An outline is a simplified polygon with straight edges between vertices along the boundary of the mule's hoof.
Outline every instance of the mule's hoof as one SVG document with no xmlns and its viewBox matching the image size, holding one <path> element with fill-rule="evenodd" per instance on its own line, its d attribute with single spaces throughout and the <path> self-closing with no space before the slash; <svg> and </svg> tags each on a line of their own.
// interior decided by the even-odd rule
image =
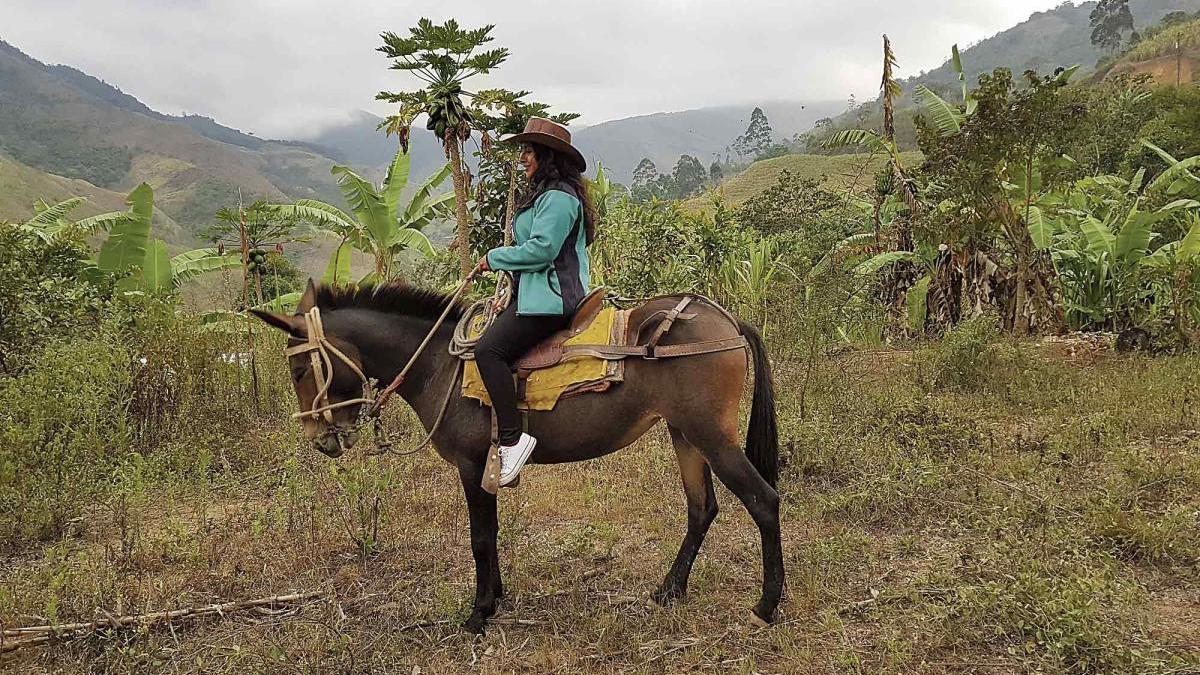
<svg viewBox="0 0 1200 675">
<path fill-rule="evenodd" d="M 651 602 L 658 607 L 667 607 L 686 595 L 685 591 L 673 588 L 667 589 L 660 588 L 653 592 L 650 597 Z"/>
<path fill-rule="evenodd" d="M 468 632 L 478 635 L 483 635 L 485 632 L 486 619 L 478 616 L 473 615 L 461 624 L 462 629 Z"/>
<path fill-rule="evenodd" d="M 756 628 L 768 628 L 773 622 L 773 618 L 764 618 L 760 616 L 756 610 L 752 610 L 750 620 L 751 625 Z"/>
</svg>

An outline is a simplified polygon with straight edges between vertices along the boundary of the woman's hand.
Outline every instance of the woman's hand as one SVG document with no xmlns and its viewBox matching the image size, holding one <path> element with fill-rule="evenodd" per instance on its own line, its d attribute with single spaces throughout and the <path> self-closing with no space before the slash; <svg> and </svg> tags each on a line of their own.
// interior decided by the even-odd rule
<svg viewBox="0 0 1200 675">
<path fill-rule="evenodd" d="M 475 268 L 476 273 L 482 272 L 486 272 L 491 271 L 490 267 L 488 264 L 487 257 L 485 254 L 478 262 Z"/>
</svg>

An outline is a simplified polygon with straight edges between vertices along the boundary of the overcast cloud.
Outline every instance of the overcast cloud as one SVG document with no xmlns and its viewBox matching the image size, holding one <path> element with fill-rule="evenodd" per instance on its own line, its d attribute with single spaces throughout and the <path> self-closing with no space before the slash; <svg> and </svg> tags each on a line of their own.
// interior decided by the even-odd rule
<svg viewBox="0 0 1200 675">
<path fill-rule="evenodd" d="M 452 17 L 469 27 L 494 22 L 494 45 L 511 49 L 510 59 L 488 78 L 488 85 L 533 90 L 535 98 L 584 115 L 583 124 L 640 114 L 775 99 L 820 100 L 874 97 L 878 86 L 880 34 L 889 33 L 900 61 L 899 76 L 904 77 L 941 65 L 954 42 L 964 46 L 1024 20 L 1030 13 L 1051 8 L 1060 0 L 875 1 L 853 0 L 593 0 L 582 1 L 412 0 L 373 2 L 351 0 L 0 0 L 0 37 L 43 62 L 73 65 L 134 95 L 153 108 L 170 113 L 198 113 L 261 136 L 301 138 L 359 108 L 385 115 L 389 108 L 372 100 L 379 89 L 399 90 L 416 86 L 408 74 L 387 70 L 387 60 L 375 51 L 381 30 L 403 32 L 423 15 L 437 21 Z"/>
</svg>

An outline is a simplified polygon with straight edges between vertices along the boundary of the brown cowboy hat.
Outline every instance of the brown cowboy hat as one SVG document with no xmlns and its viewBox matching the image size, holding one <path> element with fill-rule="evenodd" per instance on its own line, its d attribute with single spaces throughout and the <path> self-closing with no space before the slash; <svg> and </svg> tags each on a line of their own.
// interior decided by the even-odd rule
<svg viewBox="0 0 1200 675">
<path fill-rule="evenodd" d="M 526 124 L 523 132 L 515 134 L 506 134 L 500 137 L 501 142 L 536 143 L 546 146 L 565 154 L 576 162 L 581 172 L 586 170 L 586 162 L 581 152 L 571 144 L 571 134 L 567 128 L 548 119 L 533 117 Z"/>
</svg>

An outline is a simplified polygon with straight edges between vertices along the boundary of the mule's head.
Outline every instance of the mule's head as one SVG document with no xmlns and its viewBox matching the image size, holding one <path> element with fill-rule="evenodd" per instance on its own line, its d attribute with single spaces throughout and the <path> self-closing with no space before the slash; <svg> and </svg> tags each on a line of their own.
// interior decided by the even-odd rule
<svg viewBox="0 0 1200 675">
<path fill-rule="evenodd" d="M 355 445 L 359 437 L 358 424 L 362 403 L 339 404 L 363 398 L 362 358 L 356 345 L 325 331 L 326 347 L 322 350 L 312 338 L 305 316 L 315 305 L 316 289 L 310 280 L 295 315 L 290 316 L 259 310 L 250 311 L 265 323 L 288 333 L 288 364 L 300 411 L 299 417 L 306 438 L 312 441 L 313 447 L 328 456 L 336 458 Z M 350 364 L 334 353 L 334 349 L 349 359 Z"/>
</svg>

